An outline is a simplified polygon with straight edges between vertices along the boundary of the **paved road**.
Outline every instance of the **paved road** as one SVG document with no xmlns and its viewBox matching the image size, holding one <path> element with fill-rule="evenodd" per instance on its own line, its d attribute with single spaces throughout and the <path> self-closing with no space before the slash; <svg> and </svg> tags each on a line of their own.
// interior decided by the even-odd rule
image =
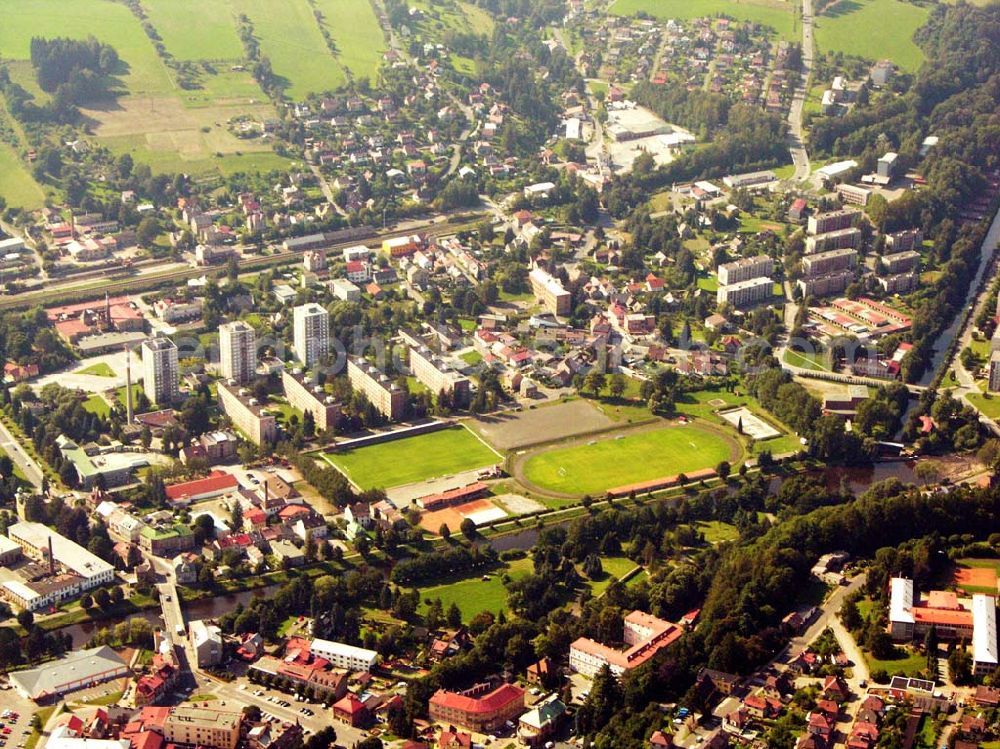
<svg viewBox="0 0 1000 749">
<path fill-rule="evenodd" d="M 803 29 L 802 52 L 802 69 L 799 83 L 795 89 L 788 116 L 788 135 L 789 149 L 795 169 L 793 179 L 799 181 L 807 179 L 811 171 L 811 166 L 803 138 L 802 121 L 803 108 L 813 67 L 814 53 L 813 24 L 813 13 L 812 0 L 802 0 L 802 25 Z"/>
<path fill-rule="evenodd" d="M 37 488 L 41 489 L 43 478 L 43 473 L 40 467 L 28 454 L 3 423 L 0 421 L 0 446 L 10 457 L 17 467 L 19 467 L 28 480 Z"/>
</svg>

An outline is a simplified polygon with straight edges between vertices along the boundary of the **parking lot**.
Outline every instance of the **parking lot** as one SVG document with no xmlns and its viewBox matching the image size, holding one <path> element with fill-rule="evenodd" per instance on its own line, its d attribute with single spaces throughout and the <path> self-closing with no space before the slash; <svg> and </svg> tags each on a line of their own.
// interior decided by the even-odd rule
<svg viewBox="0 0 1000 749">
<path fill-rule="evenodd" d="M 0 712 L 0 748 L 7 749 L 23 749 L 32 731 L 30 721 L 36 710 L 36 706 L 22 697 L 14 690 L 8 687 L 4 690 L 0 699 L 3 708 Z"/>
</svg>

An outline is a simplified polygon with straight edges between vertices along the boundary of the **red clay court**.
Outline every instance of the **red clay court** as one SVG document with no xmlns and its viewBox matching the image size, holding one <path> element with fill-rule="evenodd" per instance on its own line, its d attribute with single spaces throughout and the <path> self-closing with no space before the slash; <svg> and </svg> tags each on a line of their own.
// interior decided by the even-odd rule
<svg viewBox="0 0 1000 749">
<path fill-rule="evenodd" d="M 420 520 L 420 525 L 426 530 L 436 535 L 442 524 L 447 524 L 449 529 L 453 533 L 457 533 L 463 520 L 471 514 L 491 509 L 495 507 L 489 499 L 480 499 L 474 501 L 435 511 L 423 513 Z"/>
<path fill-rule="evenodd" d="M 954 582 L 957 587 L 962 588 L 989 589 L 996 591 L 997 587 L 997 571 L 993 568 L 980 568 L 960 567 L 955 569 L 954 578 Z"/>
</svg>

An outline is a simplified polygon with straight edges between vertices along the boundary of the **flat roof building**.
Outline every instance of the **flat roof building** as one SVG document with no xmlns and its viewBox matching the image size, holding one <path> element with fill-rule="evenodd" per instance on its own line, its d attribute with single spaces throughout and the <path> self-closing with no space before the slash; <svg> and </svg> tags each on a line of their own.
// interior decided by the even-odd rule
<svg viewBox="0 0 1000 749">
<path fill-rule="evenodd" d="M 219 401 L 223 410 L 232 421 L 234 426 L 238 429 L 251 441 L 258 445 L 275 442 L 277 435 L 277 428 L 275 416 L 265 410 L 247 390 L 219 382 L 217 388 Z"/>
<path fill-rule="evenodd" d="M 862 212 L 853 208 L 845 208 L 839 210 L 820 213 L 809 217 L 807 225 L 808 233 L 814 235 L 845 229 L 855 226 L 860 220 Z"/>
<path fill-rule="evenodd" d="M 310 303 L 293 308 L 293 344 L 294 352 L 299 360 L 308 368 L 328 354 L 330 342 L 329 314 L 323 307 L 315 303 Z"/>
<path fill-rule="evenodd" d="M 353 389 L 365 395 L 371 404 L 390 421 L 397 421 L 403 418 L 406 406 L 407 394 L 386 375 L 363 359 L 355 357 L 348 359 L 348 377 Z"/>
<path fill-rule="evenodd" d="M 772 296 L 774 281 L 769 277 L 761 277 L 733 284 L 719 286 L 717 290 L 717 303 L 722 304 L 729 304 L 736 307 L 744 306 L 763 301 Z"/>
<path fill-rule="evenodd" d="M 78 575 L 81 579 L 81 590 L 85 591 L 114 581 L 114 567 L 75 542 L 40 523 L 29 521 L 21 521 L 8 527 L 8 535 L 11 540 L 20 545 L 25 555 L 37 561 L 48 562 L 50 549 L 55 562 L 67 571 Z"/>
<path fill-rule="evenodd" d="M 244 321 L 234 321 L 219 326 L 220 357 L 220 370 L 223 378 L 238 385 L 245 384 L 254 378 L 256 367 L 256 336 L 254 328 Z"/>
<path fill-rule="evenodd" d="M 375 651 L 324 639 L 313 639 L 310 646 L 310 652 L 313 657 L 322 658 L 328 661 L 333 667 L 362 672 L 370 671 L 378 661 L 378 655 Z"/>
<path fill-rule="evenodd" d="M 729 285 L 757 278 L 770 276 L 773 270 L 773 261 L 768 255 L 760 255 L 753 257 L 743 258 L 719 265 L 717 271 L 719 285 Z"/>
<path fill-rule="evenodd" d="M 463 408 L 469 405 L 471 397 L 471 384 L 468 378 L 456 371 L 442 359 L 436 356 L 425 346 L 410 347 L 410 367 L 417 380 L 423 384 L 436 396 L 443 391 L 449 393 L 452 397 L 453 405 L 458 408 Z"/>
<path fill-rule="evenodd" d="M 208 749 L 235 749 L 239 743 L 242 713 L 185 705 L 180 705 L 171 709 L 163 724 L 163 736 L 170 743 L 188 747 L 204 747 Z"/>
<path fill-rule="evenodd" d="M 143 341 L 142 345 L 143 387 L 145 394 L 154 405 L 169 405 L 177 398 L 179 378 L 178 359 L 178 350 L 176 344 L 168 338 L 158 337 Z"/>
<path fill-rule="evenodd" d="M 300 410 L 304 413 L 312 413 L 317 431 L 324 431 L 336 428 L 342 415 L 341 404 L 325 392 L 323 386 L 309 379 L 301 370 L 290 371 L 282 370 L 282 383 L 285 396 L 291 406 Z"/>
<path fill-rule="evenodd" d="M 540 268 L 534 268 L 529 274 L 529 278 L 535 298 L 540 301 L 549 312 L 555 315 L 569 315 L 571 306 L 571 294 L 564 289 L 561 282 L 546 271 Z"/>
</svg>

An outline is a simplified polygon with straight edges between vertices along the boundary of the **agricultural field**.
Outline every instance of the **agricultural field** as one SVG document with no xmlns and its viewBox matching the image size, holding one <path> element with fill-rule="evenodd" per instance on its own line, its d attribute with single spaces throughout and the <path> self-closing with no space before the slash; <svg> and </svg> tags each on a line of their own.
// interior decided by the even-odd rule
<svg viewBox="0 0 1000 749">
<path fill-rule="evenodd" d="M 740 20 L 748 20 L 772 27 L 783 39 L 796 40 L 801 34 L 798 18 L 798 6 L 794 3 L 780 0 L 617 0 L 610 6 L 610 12 L 617 15 L 632 15 L 643 12 L 652 17 L 663 20 L 672 19 L 682 20 L 724 14 Z"/>
<path fill-rule="evenodd" d="M 386 46 L 384 36 L 370 0 L 316 0 L 315 6 L 323 15 L 323 22 L 333 37 L 337 48 L 337 56 L 340 63 L 354 78 L 367 78 L 374 81 L 378 72 Z"/>
<path fill-rule="evenodd" d="M 388 488 L 484 467 L 497 463 L 501 457 L 463 426 L 351 450 L 324 454 L 323 458 L 363 489 L 379 487 Z"/>
<path fill-rule="evenodd" d="M 545 490 L 574 495 L 590 494 L 598 495 L 610 488 L 713 467 L 723 460 L 736 460 L 742 451 L 736 443 L 719 431 L 693 425 L 673 426 L 544 451 L 528 458 L 523 468 L 524 477 L 530 483 Z"/>
<path fill-rule="evenodd" d="M 346 83 L 346 77 L 343 70 L 328 49 L 307 0 L 286 0 L 279 2 L 272 0 L 230 0 L 236 12 L 247 15 L 251 20 L 263 54 L 270 59 L 275 74 L 285 78 L 289 84 L 286 94 L 293 99 L 302 99 L 307 93 L 334 89 Z"/>
<path fill-rule="evenodd" d="M 923 59 L 923 53 L 913 40 L 913 33 L 926 22 L 931 9 L 899 0 L 841 0 L 815 19 L 815 34 L 818 51 L 834 51 L 863 57 L 871 60 L 888 59 L 908 72 L 916 71 Z"/>
<path fill-rule="evenodd" d="M 168 50 L 179 60 L 238 60 L 243 58 L 243 47 L 236 30 L 235 13 L 230 0 L 217 0 L 207 3 L 196 0 L 143 0 L 143 6 L 151 22 L 157 30 Z"/>
<path fill-rule="evenodd" d="M 37 208 L 43 204 L 45 197 L 44 192 L 10 146 L 4 143 L 0 143 L 0 195 L 6 202 L 8 206 L 22 208 Z"/>
</svg>

